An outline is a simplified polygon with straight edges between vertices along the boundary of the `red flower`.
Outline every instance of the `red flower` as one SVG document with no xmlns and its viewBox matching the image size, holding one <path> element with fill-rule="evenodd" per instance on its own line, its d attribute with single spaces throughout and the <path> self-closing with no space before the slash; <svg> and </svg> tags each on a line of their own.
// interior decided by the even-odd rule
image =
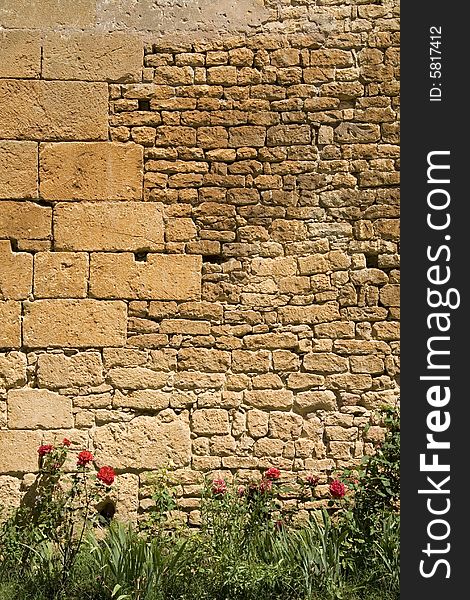
<svg viewBox="0 0 470 600">
<path fill-rule="evenodd" d="M 79 453 L 77 461 L 77 465 L 80 466 L 86 466 L 86 465 L 94 460 L 93 454 L 86 450 L 84 450 Z"/>
<path fill-rule="evenodd" d="M 212 483 L 212 493 L 215 495 L 222 495 L 226 493 L 227 492 L 227 488 L 226 483 L 224 479 L 214 479 Z"/>
<path fill-rule="evenodd" d="M 345 496 L 346 492 L 346 488 L 344 484 L 338 480 L 334 480 L 329 486 L 329 490 L 331 494 L 334 498 L 341 498 Z"/>
<path fill-rule="evenodd" d="M 272 481 L 267 479 L 263 479 L 260 483 L 258 488 L 260 493 L 265 493 L 271 491 L 272 487 Z"/>
<path fill-rule="evenodd" d="M 264 476 L 269 480 L 273 481 L 279 479 L 279 478 L 281 474 L 280 470 L 274 467 L 271 467 L 271 468 L 267 470 Z"/>
<path fill-rule="evenodd" d="M 113 484 L 115 477 L 115 473 L 113 468 L 109 466 L 104 466 L 99 469 L 99 470 L 97 474 L 97 478 L 102 481 L 105 485 L 109 486 Z"/>
<path fill-rule="evenodd" d="M 237 493 L 239 497 L 243 497 L 245 495 L 245 491 L 246 491 L 244 486 L 239 486 L 237 490 Z"/>
<path fill-rule="evenodd" d="M 71 441 L 67 438 L 64 438 L 62 442 L 62 445 L 68 447 L 71 445 Z"/>
<path fill-rule="evenodd" d="M 54 446 L 49 444 L 45 445 L 40 445 L 37 451 L 40 457 L 42 457 L 50 453 L 54 450 Z"/>
<path fill-rule="evenodd" d="M 310 474 L 306 477 L 307 484 L 313 487 L 317 485 L 319 482 L 320 477 Z"/>
</svg>

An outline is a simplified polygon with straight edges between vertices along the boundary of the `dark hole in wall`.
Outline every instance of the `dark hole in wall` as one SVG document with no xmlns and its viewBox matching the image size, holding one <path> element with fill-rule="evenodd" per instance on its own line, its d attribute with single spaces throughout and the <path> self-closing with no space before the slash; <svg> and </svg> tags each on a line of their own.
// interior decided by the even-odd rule
<svg viewBox="0 0 470 600">
<path fill-rule="evenodd" d="M 365 256 L 366 262 L 366 266 L 369 268 L 378 268 L 378 255 L 376 254 L 366 254 Z"/>
<path fill-rule="evenodd" d="M 145 99 L 139 99 L 138 102 L 138 107 L 140 111 L 150 111 L 150 101 Z"/>
<path fill-rule="evenodd" d="M 148 252 L 146 251 L 139 251 L 141 252 L 136 252 L 134 253 L 135 261 L 142 262 L 146 262 L 148 257 Z"/>
<path fill-rule="evenodd" d="M 203 255 L 203 263 L 219 264 L 223 263 L 225 259 L 220 255 Z"/>
<path fill-rule="evenodd" d="M 114 502 L 110 500 L 106 500 L 103 504 L 98 507 L 98 512 L 105 522 L 109 524 L 115 515 L 116 509 Z"/>
</svg>

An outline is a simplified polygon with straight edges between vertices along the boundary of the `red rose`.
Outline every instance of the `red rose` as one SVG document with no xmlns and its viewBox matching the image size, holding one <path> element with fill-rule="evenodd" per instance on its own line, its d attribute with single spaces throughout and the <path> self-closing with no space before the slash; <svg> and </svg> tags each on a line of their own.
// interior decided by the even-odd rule
<svg viewBox="0 0 470 600">
<path fill-rule="evenodd" d="M 338 480 L 334 480 L 330 485 L 329 488 L 331 495 L 335 498 L 341 498 L 345 496 L 346 492 L 346 488 L 344 484 Z"/>
<path fill-rule="evenodd" d="M 264 477 L 272 481 L 279 479 L 279 478 L 281 474 L 280 470 L 274 467 L 271 467 L 271 468 L 267 470 Z"/>
<path fill-rule="evenodd" d="M 85 451 L 81 451 L 78 455 L 77 464 L 79 466 L 86 466 L 86 465 L 94 460 L 93 454 L 87 450 L 83 450 Z"/>
<path fill-rule="evenodd" d="M 317 485 L 319 482 L 320 477 L 310 474 L 306 477 L 307 484 L 313 487 Z"/>
<path fill-rule="evenodd" d="M 215 495 L 222 495 L 226 493 L 227 492 L 227 488 L 226 483 L 224 479 L 214 479 L 212 483 L 212 493 Z"/>
<path fill-rule="evenodd" d="M 71 441 L 67 438 L 64 438 L 62 442 L 62 445 L 68 447 L 71 445 Z"/>
<path fill-rule="evenodd" d="M 272 481 L 267 479 L 263 479 L 260 483 L 258 488 L 260 493 L 265 493 L 271 491 L 272 487 Z"/>
<path fill-rule="evenodd" d="M 115 477 L 115 473 L 113 468 L 109 466 L 104 466 L 99 469 L 99 470 L 97 474 L 97 478 L 102 481 L 105 485 L 109 486 L 113 484 Z"/>
<path fill-rule="evenodd" d="M 40 445 L 37 451 L 40 457 L 42 457 L 50 453 L 54 450 L 54 446 L 49 444 L 45 445 Z"/>
</svg>

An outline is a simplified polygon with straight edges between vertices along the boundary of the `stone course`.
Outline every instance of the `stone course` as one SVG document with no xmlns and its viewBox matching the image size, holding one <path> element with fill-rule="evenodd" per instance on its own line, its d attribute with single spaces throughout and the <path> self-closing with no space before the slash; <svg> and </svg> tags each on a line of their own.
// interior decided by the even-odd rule
<svg viewBox="0 0 470 600">
<path fill-rule="evenodd" d="M 280 467 L 292 484 L 313 472 L 325 481 L 339 469 L 356 464 L 383 439 L 384 429 L 375 412 L 384 404 L 396 403 L 399 393 L 399 8 L 396 0 L 360 1 L 227 0 L 186 2 L 135 0 L 135 10 L 127 10 L 129 2 L 3 0 L 0 11 L 0 496 L 10 506 L 18 505 L 25 483 L 38 468 L 37 446 L 67 437 L 95 453 L 95 466 L 114 465 L 121 483 L 115 496 L 118 516 L 142 517 L 149 505 L 151 475 L 162 466 L 170 466 L 182 481 L 181 518 L 197 518 L 198 487 L 204 477 L 235 477 L 246 482 L 270 466 Z M 288 501 L 308 511 L 324 504 L 323 487 L 306 506 L 300 497 Z"/>
</svg>

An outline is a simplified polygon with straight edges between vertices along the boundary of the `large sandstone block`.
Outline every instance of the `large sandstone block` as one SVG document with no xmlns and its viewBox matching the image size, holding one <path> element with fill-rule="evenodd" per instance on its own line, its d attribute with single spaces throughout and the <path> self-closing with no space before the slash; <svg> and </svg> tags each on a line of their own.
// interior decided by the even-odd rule
<svg viewBox="0 0 470 600">
<path fill-rule="evenodd" d="M 67 428 L 73 427 L 72 403 L 72 399 L 48 390 L 28 388 L 9 390 L 7 397 L 8 415 L 8 425 L 10 429 L 44 429 Z"/>
<path fill-rule="evenodd" d="M 37 252 L 34 257 L 34 294 L 35 298 L 85 298 L 87 295 L 88 283 L 88 254 L 84 253 L 60 252 Z"/>
<path fill-rule="evenodd" d="M 102 142 L 65 142 L 63 143 L 48 143 L 40 145 L 40 196 L 47 200 L 125 200 L 140 199 L 142 194 L 143 168 L 143 147 L 132 143 L 127 144 Z"/>
<path fill-rule="evenodd" d="M 133 253 L 112 254 L 108 253 L 97 253 L 91 255 L 90 274 L 90 294 L 97 298 L 114 298 L 168 300 L 191 300 L 200 298 L 201 292 L 201 280 L 202 258 L 196 255 L 171 255 L 149 254 L 146 261 L 136 261 Z"/>
<path fill-rule="evenodd" d="M 93 251 L 113 251 L 126 250 L 131 252 L 156 251 L 163 249 L 163 222 L 159 204 L 150 202 L 145 203 L 135 202 L 101 202 L 99 203 L 58 203 L 54 209 L 54 237 L 56 250 Z"/>
<path fill-rule="evenodd" d="M 23 326 L 23 342 L 26 347 L 33 348 L 62 347 L 82 348 L 91 347 L 122 346 L 126 344 L 127 324 L 127 308 L 125 302 L 115 301 L 99 301 L 91 299 L 81 300 L 39 300 L 26 305 Z"/>
<path fill-rule="evenodd" d="M 126 83 L 140 81 L 143 59 L 143 52 L 142 41 L 135 36 L 122 33 L 106 33 L 102 34 L 80 33 L 70 33 L 65 35 L 61 33 L 48 36 L 44 42 L 43 53 L 43 67 L 42 74 L 45 79 L 57 79 L 91 81 L 102 81 Z"/>
<path fill-rule="evenodd" d="M 12 199 L 23 198 L 35 198 L 38 194 L 37 189 L 38 185 L 37 170 L 37 144 L 32 142 L 2 141 L 0 144 L 0 198 Z"/>
<path fill-rule="evenodd" d="M 20 31 L 7 31 L 3 30 L 0 34 L 0 78 L 34 78 L 39 77 L 41 66 L 41 39 L 35 34 L 30 32 Z M 2 10 L 0 7 L 0 16 Z"/>
<path fill-rule="evenodd" d="M 31 202 L 24 202 L 2 201 L 0 204 L 0 238 L 6 238 L 20 240 L 42 240 L 47 239 L 51 235 L 52 221 L 52 209 L 48 207 L 44 207 Z"/>
<path fill-rule="evenodd" d="M 2 0 L 0 7 L 0 26 L 7 28 L 28 28 L 37 29 L 63 27 L 90 27 L 94 25 L 96 0 L 42 0 Z"/>
<path fill-rule="evenodd" d="M 226 372 L 230 364 L 230 353 L 225 351 L 213 349 L 199 348 L 184 348 L 178 351 L 178 366 L 180 370 L 192 370 L 206 372 Z"/>
<path fill-rule="evenodd" d="M 33 258 L 31 254 L 25 253 L 15 253 L 11 251 L 10 241 L 4 240 L 0 240 L 0 300 L 16 300 L 27 299 L 32 290 L 33 262 Z"/>
<path fill-rule="evenodd" d="M 112 424 L 97 428 L 93 434 L 96 461 L 100 464 L 108 464 L 120 469 L 135 469 L 144 470 L 150 467 L 155 469 L 166 466 L 171 462 L 173 467 L 181 467 L 186 466 L 190 463 L 191 446 L 189 422 L 187 413 L 183 412 L 179 416 L 170 410 L 165 410 L 154 416 L 143 416 L 135 418 L 127 424 Z"/>
<path fill-rule="evenodd" d="M 0 330 L 0 348 L 21 348 L 21 303 L 13 301 L 0 302 L 0 321 L 1 325 Z"/>
<path fill-rule="evenodd" d="M 41 443 L 42 435 L 40 431 L 28 431 L 2 430 L 0 437 L 0 473 L 31 473 L 38 470 L 38 458 L 37 449 Z"/>
<path fill-rule="evenodd" d="M 103 373 L 103 367 L 100 354 L 92 352 L 84 352 L 69 357 L 62 354 L 42 354 L 38 357 L 37 372 L 38 384 L 42 387 L 56 389 L 85 386 L 97 386 L 104 382 Z"/>
<path fill-rule="evenodd" d="M 26 355 L 18 352 L 11 352 L 7 354 L 0 354 L 0 388 L 4 388 L 6 389 L 17 386 L 20 386 L 24 384 L 26 380 Z"/>
<path fill-rule="evenodd" d="M 298 393 L 295 398 L 295 405 L 299 410 L 309 412 L 320 410 L 331 411 L 337 410 L 336 397 L 332 391 L 327 390 L 323 391 L 309 391 Z"/>
<path fill-rule="evenodd" d="M 2 79 L 0 83 L 0 139 L 59 140 L 102 140 L 108 137 L 108 91 L 106 83 L 93 83 L 66 81 L 43 81 Z"/>
</svg>

